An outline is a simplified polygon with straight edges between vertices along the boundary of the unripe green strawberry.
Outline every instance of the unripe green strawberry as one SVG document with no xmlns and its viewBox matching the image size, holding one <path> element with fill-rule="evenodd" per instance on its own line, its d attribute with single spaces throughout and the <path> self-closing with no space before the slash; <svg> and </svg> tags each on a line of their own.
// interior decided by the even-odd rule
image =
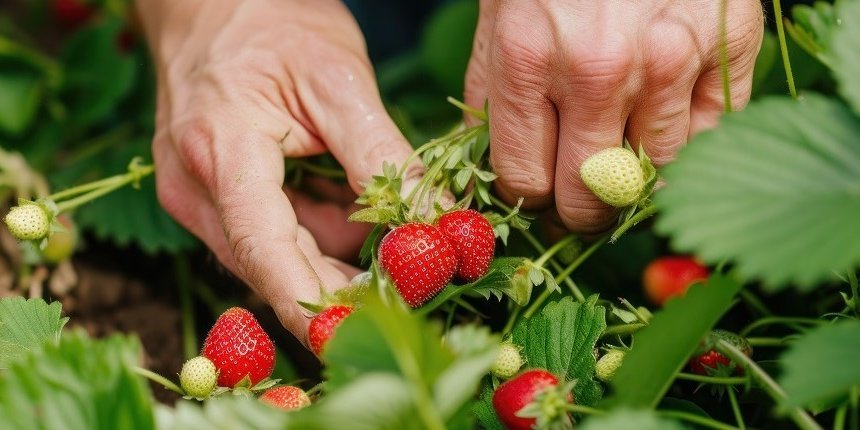
<svg viewBox="0 0 860 430">
<path fill-rule="evenodd" d="M 187 361 L 183 366 L 180 373 L 180 382 L 181 386 L 188 396 L 200 398 L 207 397 L 215 388 L 218 376 L 218 373 L 214 364 L 208 358 L 201 356 L 197 356 Z"/>
<path fill-rule="evenodd" d="M 25 203 L 11 208 L 4 220 L 13 236 L 20 240 L 29 240 L 36 241 L 41 240 L 47 237 L 50 231 L 51 220 L 47 211 L 41 205 L 30 203 Z"/>
<path fill-rule="evenodd" d="M 586 185 L 600 200 L 614 207 L 625 207 L 636 203 L 645 185 L 645 175 L 640 161 L 632 151 L 619 147 L 611 147 L 603 150 L 586 159 L 580 169 L 580 175 Z"/>
<path fill-rule="evenodd" d="M 493 375 L 501 379 L 508 379 L 517 373 L 524 363 L 519 348 L 515 345 L 509 342 L 504 342 L 501 346 L 499 353 L 491 369 Z"/>
<path fill-rule="evenodd" d="M 621 366 L 625 355 L 625 351 L 620 349 L 611 349 L 597 361 L 595 370 L 597 379 L 604 382 L 610 382 L 614 377 L 617 371 Z"/>
<path fill-rule="evenodd" d="M 42 258 L 46 263 L 53 264 L 59 263 L 69 258 L 74 253 L 78 240 L 78 231 L 72 219 L 62 214 L 56 217 L 57 222 L 63 226 L 65 230 L 54 231 L 48 238 L 46 245 L 41 251 Z"/>
</svg>

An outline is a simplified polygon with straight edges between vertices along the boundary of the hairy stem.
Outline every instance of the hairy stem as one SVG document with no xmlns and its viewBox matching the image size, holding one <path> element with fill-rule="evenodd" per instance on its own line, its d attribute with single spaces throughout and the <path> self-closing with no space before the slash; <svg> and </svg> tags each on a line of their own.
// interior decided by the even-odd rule
<svg viewBox="0 0 860 430">
<path fill-rule="evenodd" d="M 723 377 L 709 376 L 687 373 L 678 373 L 675 379 L 685 380 L 715 385 L 746 385 L 750 380 L 746 377 Z"/>
<path fill-rule="evenodd" d="M 716 349 L 737 364 L 742 365 L 749 374 L 758 384 L 762 388 L 767 392 L 776 403 L 780 403 L 786 399 L 787 395 L 782 387 L 777 384 L 774 380 L 749 357 L 730 343 L 724 340 L 719 340 L 715 345 Z M 820 430 L 821 428 L 817 422 L 802 409 L 798 407 L 788 408 L 787 414 L 801 430 Z"/>
<path fill-rule="evenodd" d="M 790 326 L 805 325 L 818 325 L 827 322 L 819 319 L 798 317 L 773 317 L 767 317 L 759 319 L 748 325 L 738 334 L 745 337 L 756 329 L 764 326 L 773 325 L 786 325 Z"/>
<path fill-rule="evenodd" d="M 183 389 L 173 382 L 166 378 L 158 374 L 147 369 L 135 366 L 132 370 L 139 375 L 144 377 L 154 382 L 163 386 L 167 389 L 173 391 L 182 396 L 186 394 Z"/>
<path fill-rule="evenodd" d="M 773 0 L 774 11 L 778 37 L 781 54 L 791 97 L 796 100 L 797 98 L 797 91 L 795 85 L 789 57 L 783 19 L 781 4 L 781 0 Z"/>
<path fill-rule="evenodd" d="M 741 430 L 745 430 L 746 428 L 742 413 L 741 412 L 737 398 L 737 396 L 733 389 L 730 388 L 726 390 L 730 401 L 733 413 L 739 429 Z"/>
</svg>

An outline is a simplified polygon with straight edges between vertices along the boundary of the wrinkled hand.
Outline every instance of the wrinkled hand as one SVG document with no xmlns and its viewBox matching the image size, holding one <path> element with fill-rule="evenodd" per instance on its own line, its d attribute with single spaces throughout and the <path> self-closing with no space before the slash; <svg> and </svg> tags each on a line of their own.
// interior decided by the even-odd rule
<svg viewBox="0 0 860 430">
<path fill-rule="evenodd" d="M 553 200 L 565 227 L 580 233 L 595 233 L 612 226 L 614 210 L 591 194 L 579 177 L 579 166 L 589 156 L 606 147 L 619 146 L 625 136 L 636 149 L 640 143 L 657 167 L 669 161 L 690 135 L 716 124 L 724 108 L 719 56 L 719 0 L 600 1 L 558 0 L 532 1 L 482 0 L 480 17 L 466 79 L 466 103 L 481 107 L 489 99 L 492 166 L 499 176 L 497 189 L 508 201 L 523 196 L 530 207 L 548 206 Z M 737 110 L 749 101 L 754 63 L 763 33 L 763 15 L 759 0 L 729 0 L 726 32 L 732 106 Z"/>
<path fill-rule="evenodd" d="M 159 200 L 169 213 L 204 242 L 230 270 L 245 281 L 273 307 L 284 325 L 305 343 L 308 320 L 295 301 L 317 301 L 320 285 L 330 289 L 347 285 L 350 267 L 327 255 L 342 253 L 344 245 L 354 252 L 366 232 L 349 230 L 345 205 L 321 205 L 290 192 L 292 203 L 283 189 L 285 157 L 302 157 L 330 151 L 345 168 L 351 186 L 356 192 L 380 170 L 384 160 L 400 164 L 412 151 L 383 108 L 359 29 L 343 5 L 335 0 L 183 0 L 153 0 L 138 3 L 157 64 L 159 81 L 156 132 L 153 144 Z"/>
</svg>

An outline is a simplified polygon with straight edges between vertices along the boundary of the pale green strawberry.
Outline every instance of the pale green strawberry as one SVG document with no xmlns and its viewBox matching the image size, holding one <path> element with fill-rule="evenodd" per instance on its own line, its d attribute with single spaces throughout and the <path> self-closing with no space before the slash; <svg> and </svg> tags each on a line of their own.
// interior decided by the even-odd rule
<svg viewBox="0 0 860 430">
<path fill-rule="evenodd" d="M 611 349 L 597 361 L 595 370 L 597 379 L 598 379 L 604 382 L 610 382 L 614 377 L 617 371 L 621 366 L 625 355 L 625 351 L 621 349 Z"/>
<path fill-rule="evenodd" d="M 214 390 L 218 377 L 218 373 L 214 364 L 207 358 L 202 356 L 198 356 L 187 361 L 183 366 L 180 373 L 180 384 L 188 396 L 199 398 L 205 398 Z"/>
<path fill-rule="evenodd" d="M 524 364 L 522 356 L 520 352 L 519 347 L 509 342 L 504 342 L 501 346 L 499 353 L 495 362 L 491 368 L 491 371 L 493 375 L 501 379 L 507 379 L 515 375 Z"/>
<path fill-rule="evenodd" d="M 586 159 L 580 169 L 580 175 L 586 185 L 600 200 L 614 207 L 624 207 L 632 205 L 638 201 L 645 185 L 645 175 L 639 158 L 630 150 L 620 147 L 611 147 L 603 150 Z"/>
<path fill-rule="evenodd" d="M 4 220 L 13 236 L 19 240 L 28 240 L 37 241 L 46 238 L 50 232 L 51 222 L 49 214 L 42 206 L 32 203 L 26 203 L 11 208 Z"/>
</svg>

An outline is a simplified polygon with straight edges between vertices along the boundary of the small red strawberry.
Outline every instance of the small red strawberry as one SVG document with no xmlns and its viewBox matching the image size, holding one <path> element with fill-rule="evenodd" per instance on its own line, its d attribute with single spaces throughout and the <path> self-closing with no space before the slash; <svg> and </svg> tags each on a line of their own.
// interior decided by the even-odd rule
<svg viewBox="0 0 860 430">
<path fill-rule="evenodd" d="M 85 0 L 52 0 L 51 5 L 52 11 L 54 18 L 59 24 L 68 29 L 75 29 L 80 27 L 92 19 L 96 12 L 95 7 L 90 4 Z"/>
<path fill-rule="evenodd" d="M 310 405 L 311 401 L 307 394 L 300 388 L 292 386 L 279 386 L 268 389 L 260 396 L 259 400 L 277 408 L 288 411 L 301 409 Z"/>
<path fill-rule="evenodd" d="M 567 420 L 568 416 L 563 407 L 565 403 L 572 403 L 573 399 L 570 393 L 565 394 L 557 392 L 567 388 L 558 389 L 559 383 L 557 377 L 543 369 L 531 369 L 523 372 L 499 386 L 494 393 L 492 401 L 495 412 L 507 430 L 529 430 L 535 428 L 536 423 L 545 424 L 550 422 Z"/>
<path fill-rule="evenodd" d="M 474 282 L 486 274 L 495 252 L 495 234 L 489 221 L 477 211 L 469 209 L 470 210 L 459 210 L 447 213 L 440 217 L 437 224 L 439 228 L 454 247 L 458 262 L 458 268 L 455 276 L 461 281 L 468 283 Z"/>
<path fill-rule="evenodd" d="M 320 356 L 325 345 L 332 336 L 339 325 L 353 310 L 351 306 L 335 305 L 326 308 L 311 320 L 308 331 L 308 336 L 311 349 L 317 356 Z"/>
<path fill-rule="evenodd" d="M 713 345 L 719 340 L 724 340 L 730 343 L 750 358 L 752 355 L 752 347 L 746 339 L 734 333 L 724 330 L 717 329 L 712 331 L 706 339 L 702 341 L 699 348 L 690 360 L 688 364 L 690 371 L 696 374 L 708 376 L 728 376 L 742 373 L 743 368 L 734 363 L 727 357 L 714 349 Z"/>
<path fill-rule="evenodd" d="M 270 376 L 274 370 L 275 355 L 274 344 L 250 311 L 237 307 L 233 307 L 224 312 L 218 319 L 210 330 L 204 342 L 202 355 L 210 359 L 219 371 L 218 386 L 233 387 L 242 380 L 245 376 L 249 377 L 252 386 L 258 382 Z"/>
<path fill-rule="evenodd" d="M 678 296 L 683 296 L 691 285 L 697 282 L 706 280 L 709 275 L 708 268 L 702 265 L 692 258 L 684 256 L 667 256 L 658 258 L 649 263 L 643 272 L 642 281 L 646 295 L 650 301 L 656 305 L 661 306 L 670 298 Z"/>
<path fill-rule="evenodd" d="M 396 288 L 405 301 L 413 308 L 420 306 L 441 291 L 452 278 L 457 266 L 457 261 L 454 249 L 441 231 L 433 225 L 417 223 L 408 223 L 393 229 L 382 240 L 379 249 L 379 261 L 381 268 L 387 272 L 392 279 Z"/>
</svg>

